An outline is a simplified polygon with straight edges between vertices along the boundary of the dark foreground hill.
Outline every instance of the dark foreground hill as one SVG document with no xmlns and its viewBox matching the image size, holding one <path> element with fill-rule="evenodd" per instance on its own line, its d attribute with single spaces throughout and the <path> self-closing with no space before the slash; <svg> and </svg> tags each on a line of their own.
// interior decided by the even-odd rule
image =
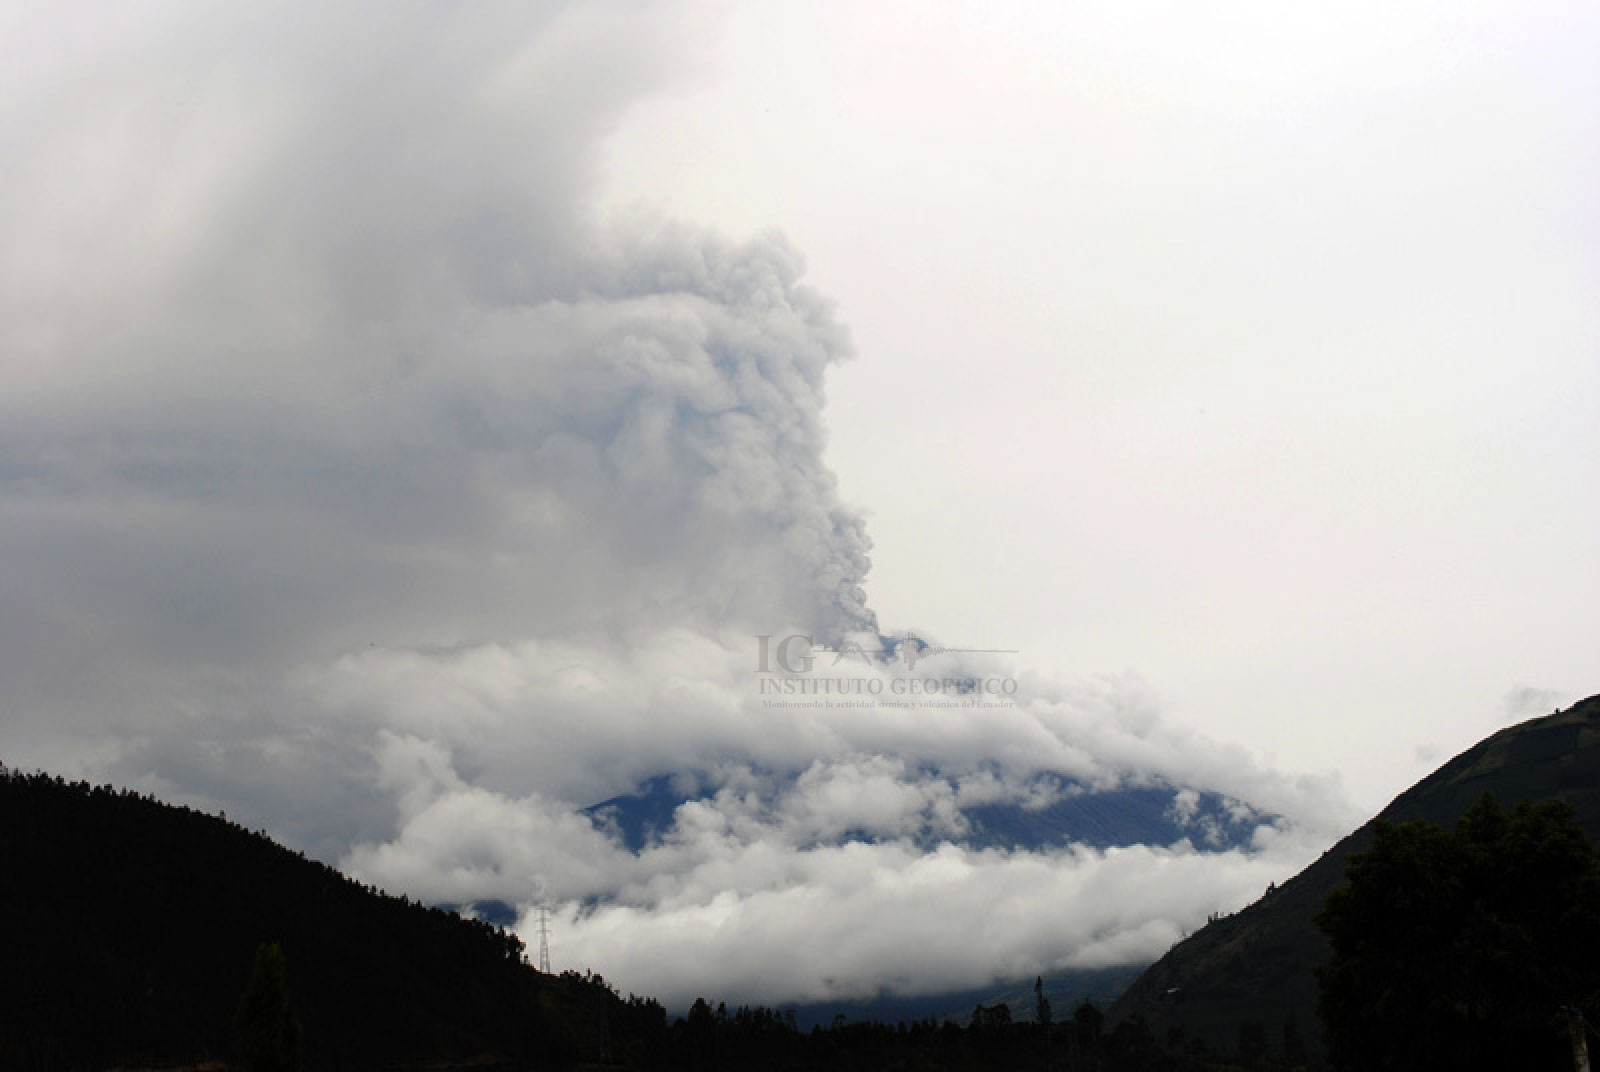
<svg viewBox="0 0 1600 1072">
<path fill-rule="evenodd" d="M 489 924 L 378 892 L 225 820 L 130 793 L 0 770 L 0 1068 L 36 1070 L 166 1065 L 228 1059 L 234 1017 L 260 943 L 278 942 L 286 957 L 291 1000 L 303 1027 L 305 1056 L 313 1068 L 370 1069 L 426 1064 L 438 1070 L 469 1062 L 480 1068 L 543 1067 L 578 1050 L 601 1050 L 605 1017 L 627 1016 L 630 1007 L 587 979 L 542 976 L 524 963 L 519 939 Z M 661 1006 L 635 1002 L 631 1009 L 665 1027 Z"/>
<path fill-rule="evenodd" d="M 1348 857 L 1369 847 L 1371 822 L 1334 846 L 1310 867 L 1251 906 L 1213 922 L 1177 945 L 1135 981 L 1111 1009 L 1112 1022 L 1140 1017 L 1157 1039 L 1173 1039 L 1180 1047 L 1198 1042 L 1212 1052 L 1232 1051 L 1243 1029 L 1275 1040 L 1289 1021 L 1305 1036 L 1313 1061 L 1321 1060 L 1315 969 L 1328 958 L 1328 944 L 1313 922 L 1330 892 L 1342 884 Z M 1377 818 L 1395 822 L 1423 819 L 1448 827 L 1487 790 L 1502 802 L 1562 800 L 1574 807 L 1577 820 L 1592 840 L 1600 841 L 1600 699 L 1599 695 L 1560 712 L 1502 730 L 1457 757 L 1395 799 Z"/>
</svg>

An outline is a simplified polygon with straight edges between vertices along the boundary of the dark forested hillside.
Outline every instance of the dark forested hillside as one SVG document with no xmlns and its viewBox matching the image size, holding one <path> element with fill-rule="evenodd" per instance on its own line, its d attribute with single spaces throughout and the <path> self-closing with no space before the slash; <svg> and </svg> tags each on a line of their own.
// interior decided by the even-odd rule
<svg viewBox="0 0 1600 1072">
<path fill-rule="evenodd" d="M 260 944 L 277 942 L 285 955 L 292 1006 L 302 1025 L 306 1060 L 312 1068 L 369 1068 L 447 1058 L 491 1058 L 509 1066 L 528 1054 L 556 1055 L 585 1041 L 585 986 L 541 976 L 523 963 L 521 941 L 489 924 L 379 893 L 223 819 L 125 792 L 8 771 L 0 778 L 0 1068 L 39 1070 L 227 1059 L 233 1020 Z"/>
<path fill-rule="evenodd" d="M 1328 943 L 1313 921 L 1331 892 L 1342 884 L 1349 855 L 1367 849 L 1373 833 L 1370 823 L 1335 845 L 1316 863 L 1251 906 L 1213 922 L 1172 949 L 1136 981 L 1112 1008 L 1113 1021 L 1137 1016 L 1161 1038 L 1198 1040 L 1213 1050 L 1232 1047 L 1242 1031 L 1276 1037 L 1291 1017 L 1306 1037 L 1313 1061 L 1321 1057 L 1315 969 L 1329 958 Z M 1448 826 L 1466 812 L 1483 793 L 1490 792 L 1502 802 L 1562 800 L 1573 807 L 1578 822 L 1592 840 L 1600 841 L 1600 699 L 1598 695 L 1557 713 L 1502 730 L 1457 757 L 1395 799 L 1377 818 L 1397 823 L 1420 819 Z"/>
</svg>

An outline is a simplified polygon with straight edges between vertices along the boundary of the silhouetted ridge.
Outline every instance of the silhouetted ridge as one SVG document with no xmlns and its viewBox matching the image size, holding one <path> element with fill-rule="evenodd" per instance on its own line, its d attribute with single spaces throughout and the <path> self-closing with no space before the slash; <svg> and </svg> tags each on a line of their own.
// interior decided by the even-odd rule
<svg viewBox="0 0 1600 1072">
<path fill-rule="evenodd" d="M 1242 1025 L 1257 1025 L 1272 1036 L 1292 1014 L 1305 1035 L 1313 1064 L 1321 1060 L 1315 969 L 1329 958 L 1328 943 L 1313 921 L 1331 891 L 1342 884 L 1348 857 L 1370 845 L 1371 822 L 1336 844 L 1307 869 L 1243 910 L 1212 922 L 1177 945 L 1141 975 L 1112 1008 L 1112 1020 L 1140 1017 L 1161 1038 L 1170 1032 L 1189 1040 L 1199 1039 L 1214 1052 L 1232 1047 Z M 1421 819 L 1449 827 L 1487 790 L 1502 802 L 1562 800 L 1574 807 L 1577 821 L 1592 840 L 1600 843 L 1600 695 L 1562 711 L 1501 730 L 1456 757 L 1394 799 L 1376 818 L 1398 823 Z"/>
<path fill-rule="evenodd" d="M 416 1059 L 491 1054 L 514 1060 L 539 1040 L 541 976 L 523 963 L 520 939 L 492 925 L 381 893 L 229 821 L 125 791 L 0 770 L 0 1030 L 0 1067 L 33 1069 L 157 1063 L 220 1057 L 228 1051 L 231 1021 L 261 942 L 280 942 L 310 1066 L 361 1068 L 391 1058 Z"/>
</svg>

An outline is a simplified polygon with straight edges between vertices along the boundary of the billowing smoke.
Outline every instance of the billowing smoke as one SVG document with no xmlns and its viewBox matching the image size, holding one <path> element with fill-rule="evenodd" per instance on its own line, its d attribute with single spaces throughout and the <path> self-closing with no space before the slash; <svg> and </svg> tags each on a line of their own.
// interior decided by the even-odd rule
<svg viewBox="0 0 1600 1072">
<path fill-rule="evenodd" d="M 760 692 L 755 634 L 876 644 L 878 626 L 862 592 L 870 543 L 822 461 L 824 376 L 851 345 L 792 248 L 775 234 L 738 242 L 667 220 L 599 217 L 588 199 L 597 145 L 629 101 L 671 82 L 706 31 L 698 7 L 516 3 L 460 10 L 419 4 L 261 10 L 153 4 L 94 25 L 40 12 L 20 17 L 1 55 L 0 358 L 0 547 L 0 685 L 6 762 L 119 781 L 227 812 L 388 886 L 439 900 L 560 901 L 564 957 L 675 998 L 719 984 L 767 999 L 960 985 L 1060 965 L 1113 963 L 1157 954 L 1178 927 L 1291 871 L 1346 815 L 1329 787 L 1262 772 L 1246 754 L 1167 729 L 1135 680 L 1064 684 L 1004 662 L 928 658 L 927 669 L 1020 681 L 1008 706 L 770 706 Z M 958 846 L 968 806 L 1125 785 L 1188 787 L 1251 803 L 1266 815 L 1232 851 L 1201 855 L 1193 841 L 1127 850 L 1002 851 Z M 694 790 L 642 849 L 584 808 L 658 776 L 677 776 Z M 836 940 L 768 972 L 808 916 L 828 921 Z M 938 928 L 986 908 L 1002 912 L 929 966 Z M 892 690 L 905 665 L 868 660 L 851 671 Z"/>
</svg>

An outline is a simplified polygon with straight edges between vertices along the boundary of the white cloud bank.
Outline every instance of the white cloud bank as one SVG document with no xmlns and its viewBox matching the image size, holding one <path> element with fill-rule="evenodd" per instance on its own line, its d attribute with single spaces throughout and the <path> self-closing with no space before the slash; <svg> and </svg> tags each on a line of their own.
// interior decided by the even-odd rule
<svg viewBox="0 0 1600 1072">
<path fill-rule="evenodd" d="M 642 218 L 596 224 L 588 198 L 595 145 L 633 99 L 671 83 L 709 31 L 698 9 L 616 3 L 241 9 L 170 3 L 106 18 L 68 7 L 11 14 L 0 61 L 0 232 L 0 549 L 0 692 L 6 762 L 135 783 L 172 798 L 215 805 L 387 886 L 438 900 L 560 901 L 558 949 L 628 987 L 677 999 L 703 990 L 762 1000 L 937 989 L 1066 965 L 1095 966 L 1151 957 L 1207 912 L 1236 905 L 1297 867 L 1353 818 L 1333 785 L 1263 771 L 1245 752 L 1166 727 L 1136 678 L 1065 684 L 1024 665 L 930 657 L 926 669 L 1016 676 L 1015 707 L 769 708 L 760 697 L 753 634 L 801 630 L 840 639 L 875 625 L 861 589 L 869 541 L 822 461 L 824 372 L 851 352 L 848 337 L 782 237 L 738 241 Z M 978 851 L 947 844 L 972 802 L 1036 800 L 1042 786 L 1168 785 L 1216 792 L 1287 820 L 1259 825 L 1250 849 L 1201 855 L 1190 843 L 1116 850 Z M 699 778 L 713 795 L 680 808 L 667 835 L 638 853 L 576 810 L 664 772 Z M 854 671 L 889 683 L 894 666 Z"/>
</svg>

